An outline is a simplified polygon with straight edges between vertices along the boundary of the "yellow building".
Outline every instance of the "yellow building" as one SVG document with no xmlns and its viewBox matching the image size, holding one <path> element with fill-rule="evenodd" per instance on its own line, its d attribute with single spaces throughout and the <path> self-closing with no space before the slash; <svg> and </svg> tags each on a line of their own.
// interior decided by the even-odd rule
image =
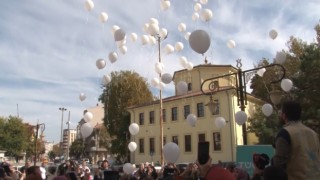
<svg viewBox="0 0 320 180">
<path fill-rule="evenodd" d="M 210 141 L 210 154 L 215 164 L 218 160 L 225 161 L 235 161 L 236 145 L 243 145 L 242 127 L 236 124 L 234 118 L 236 112 L 241 110 L 238 105 L 235 77 L 223 78 L 216 79 L 214 83 L 218 90 L 212 94 L 212 98 L 217 104 L 213 115 L 206 106 L 211 97 L 203 94 L 201 90 L 201 83 L 210 78 L 230 73 L 234 73 L 238 70 L 230 65 L 217 65 L 205 64 L 196 66 L 190 71 L 186 70 L 176 71 L 173 77 L 173 82 L 176 86 L 181 80 L 187 83 L 188 90 L 186 94 L 178 95 L 177 85 L 175 91 L 175 95 L 167 98 L 163 98 L 163 142 L 164 146 L 168 142 L 174 142 L 179 145 L 180 153 L 177 163 L 190 162 L 194 162 L 197 158 L 197 143 L 200 141 Z M 131 153 L 131 163 L 137 164 L 143 162 L 160 162 L 160 152 L 161 148 L 160 137 L 160 102 L 159 100 L 149 104 L 137 105 L 129 108 L 132 123 L 134 122 L 138 124 L 140 129 L 138 134 L 131 137 L 131 140 L 137 142 L 137 149 Z M 261 104 L 262 101 L 248 94 L 247 99 L 246 112 L 249 117 L 254 110 L 254 104 Z M 214 119 L 218 117 L 223 117 L 227 122 L 225 126 L 220 129 L 216 127 Z M 191 113 L 197 116 L 197 120 L 195 126 L 188 124 L 186 118 Z M 248 133 L 248 144 L 253 144 L 255 138 Z M 203 88 L 207 88 L 209 84 L 204 84 Z M 208 90 L 203 89 L 205 93 Z"/>
</svg>

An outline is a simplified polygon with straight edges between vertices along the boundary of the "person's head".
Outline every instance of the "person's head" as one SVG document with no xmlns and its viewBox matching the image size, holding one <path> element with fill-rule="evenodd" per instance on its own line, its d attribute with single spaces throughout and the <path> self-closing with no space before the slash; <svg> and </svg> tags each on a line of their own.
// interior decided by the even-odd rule
<svg viewBox="0 0 320 180">
<path fill-rule="evenodd" d="M 282 168 L 274 166 L 269 166 L 264 169 L 263 176 L 264 180 L 288 180 L 288 177 L 286 171 Z"/>
<path fill-rule="evenodd" d="M 82 166 L 86 166 L 86 161 L 83 160 L 82 162 Z"/>
<path fill-rule="evenodd" d="M 29 167 L 26 171 L 26 180 L 42 180 L 41 171 L 39 166 L 33 166 Z"/>
<path fill-rule="evenodd" d="M 281 115 L 281 119 L 285 121 L 283 122 L 292 121 L 296 121 L 300 119 L 301 113 L 301 107 L 299 103 L 292 101 L 287 101 L 282 104 Z"/>
<path fill-rule="evenodd" d="M 268 155 L 263 153 L 262 154 L 254 153 L 253 156 L 253 163 L 255 167 L 261 170 L 263 170 L 269 163 L 270 159 Z"/>
<path fill-rule="evenodd" d="M 107 160 L 104 160 L 101 165 L 101 168 L 104 169 L 108 169 L 109 168 L 109 164 Z"/>
<path fill-rule="evenodd" d="M 142 170 L 144 169 L 144 163 L 140 163 L 139 169 Z"/>
<path fill-rule="evenodd" d="M 31 166 L 31 165 L 30 161 L 26 161 L 25 164 L 26 169 L 27 168 Z"/>
</svg>

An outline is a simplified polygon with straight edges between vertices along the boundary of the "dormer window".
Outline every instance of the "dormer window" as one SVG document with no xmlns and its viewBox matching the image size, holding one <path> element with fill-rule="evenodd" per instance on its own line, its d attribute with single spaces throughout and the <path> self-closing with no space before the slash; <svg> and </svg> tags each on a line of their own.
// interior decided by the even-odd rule
<svg viewBox="0 0 320 180">
<path fill-rule="evenodd" d="M 191 91 L 192 89 L 192 83 L 188 83 L 188 91 Z"/>
</svg>

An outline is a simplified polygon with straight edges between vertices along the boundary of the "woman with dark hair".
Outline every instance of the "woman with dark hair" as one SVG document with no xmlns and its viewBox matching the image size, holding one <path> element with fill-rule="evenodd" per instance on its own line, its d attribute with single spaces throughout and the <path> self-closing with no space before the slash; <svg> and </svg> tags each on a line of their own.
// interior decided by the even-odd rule
<svg viewBox="0 0 320 180">
<path fill-rule="evenodd" d="M 265 167 L 269 164 L 270 160 L 268 155 L 263 153 L 261 154 L 256 153 L 253 155 L 253 159 L 254 169 L 253 176 L 251 180 L 258 180 L 263 179 L 263 174 Z"/>
</svg>

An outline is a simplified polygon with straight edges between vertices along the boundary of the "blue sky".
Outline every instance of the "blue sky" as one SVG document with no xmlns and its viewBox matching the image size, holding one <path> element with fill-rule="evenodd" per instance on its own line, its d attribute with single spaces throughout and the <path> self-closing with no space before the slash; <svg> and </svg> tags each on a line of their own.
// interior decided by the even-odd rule
<svg viewBox="0 0 320 180">
<path fill-rule="evenodd" d="M 195 3 L 201 3 L 195 0 L 171 0 L 171 7 L 165 11 L 161 10 L 160 5 L 161 0 L 92 0 L 95 6 L 90 12 L 85 9 L 85 0 L 56 0 L 52 1 L 34 0 L 23 1 L 3 0 L 0 7 L 0 116 L 17 115 L 17 103 L 19 108 L 19 115 L 27 122 L 34 124 L 38 121 L 46 124 L 46 140 L 58 142 L 60 137 L 61 112 L 58 107 L 64 107 L 71 111 L 72 129 L 82 117 L 83 110 L 96 105 L 98 97 L 101 92 L 100 84 L 103 75 L 120 70 L 134 70 L 149 81 L 157 75 L 153 66 L 158 61 L 156 45 L 142 45 L 140 38 L 144 33 L 143 26 L 152 18 L 158 19 L 160 28 L 166 28 L 169 33 L 168 38 L 161 43 L 162 50 L 167 43 L 173 45 L 180 40 L 184 45 L 184 50 L 170 54 L 162 53 L 162 58 L 164 66 L 164 73 L 172 73 L 183 68 L 179 61 L 179 57 L 184 56 L 194 65 L 198 65 L 204 62 L 204 57 L 191 49 L 188 42 L 184 37 L 185 33 L 200 29 L 204 30 L 210 35 L 211 41 L 210 49 L 205 53 L 210 63 L 236 65 L 235 59 L 241 58 L 245 69 L 251 68 L 263 57 L 273 59 L 277 51 L 288 48 L 285 45 L 290 36 L 298 37 L 308 42 L 313 42 L 315 37 L 314 27 L 320 20 L 320 3 L 316 0 L 303 1 L 285 0 L 280 1 L 276 0 L 208 0 L 208 4 L 202 4 L 202 9 L 210 9 L 213 13 L 213 18 L 208 22 L 191 20 Z M 124 55 L 119 52 L 111 30 L 115 24 L 126 32 L 127 38 L 126 44 L 128 51 Z M 106 59 L 106 67 L 100 71 L 96 68 L 96 60 L 100 58 Z M 118 60 L 112 64 L 108 58 L 108 54 L 116 50 L 119 54 Z M 165 97 L 173 95 L 174 84 L 164 87 Z M 104 24 L 99 21 L 100 12 L 107 12 L 109 19 Z M 278 36 L 274 41 L 268 35 L 271 29 L 277 30 Z M 236 41 L 236 47 L 232 49 L 228 48 L 226 44 L 229 39 Z M 186 23 L 186 32 L 177 31 L 180 23 Z M 137 42 L 132 42 L 129 37 L 134 31 L 138 36 Z M 87 97 L 83 102 L 79 100 L 79 93 L 85 93 Z M 156 88 L 151 89 L 156 94 Z M 67 112 L 63 118 L 67 119 Z"/>
</svg>

